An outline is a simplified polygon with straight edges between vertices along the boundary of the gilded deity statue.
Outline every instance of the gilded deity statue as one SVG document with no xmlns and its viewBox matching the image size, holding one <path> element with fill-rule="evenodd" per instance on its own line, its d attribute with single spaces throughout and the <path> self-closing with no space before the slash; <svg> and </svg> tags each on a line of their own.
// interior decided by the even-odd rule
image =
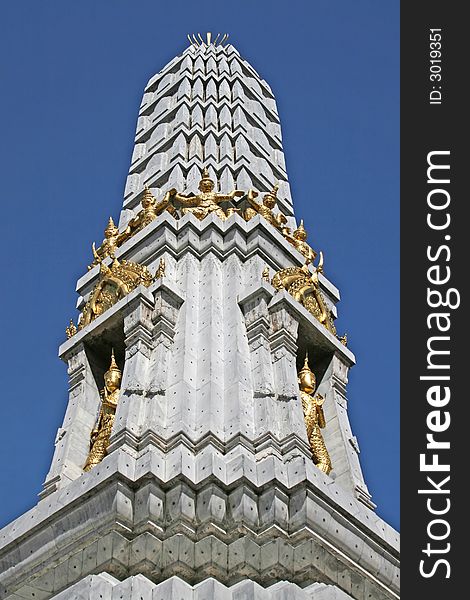
<svg viewBox="0 0 470 600">
<path fill-rule="evenodd" d="M 310 369 L 308 363 L 308 356 L 306 356 L 304 365 L 298 375 L 298 379 L 302 404 L 307 431 L 307 435 L 315 464 L 323 473 L 330 474 L 332 467 L 331 460 L 324 441 L 321 431 L 326 425 L 325 417 L 323 411 L 324 397 L 319 394 L 315 395 L 316 383 L 316 379 L 314 374 Z"/>
<path fill-rule="evenodd" d="M 70 318 L 70 322 L 68 327 L 66 327 L 66 333 L 67 339 L 69 339 L 74 336 L 77 332 L 77 328 L 73 322 L 72 318 L 71 320 Z"/>
<path fill-rule="evenodd" d="M 174 190 L 168 192 L 173 200 L 178 201 L 182 206 L 181 212 L 184 214 L 192 213 L 201 221 L 210 214 L 215 213 L 220 219 L 224 220 L 233 213 L 233 208 L 228 215 L 224 211 L 220 206 L 221 202 L 233 200 L 234 198 L 243 196 L 244 192 L 240 190 L 235 190 L 227 194 L 220 194 L 214 191 L 215 185 L 214 181 L 210 178 L 207 168 L 203 168 L 202 175 L 199 185 L 200 194 L 193 196 L 182 195 Z"/>
<path fill-rule="evenodd" d="M 116 250 L 127 238 L 128 232 L 119 233 L 119 230 L 114 223 L 112 217 L 110 217 L 106 228 L 104 232 L 105 237 L 100 247 L 96 250 L 95 243 L 92 244 L 92 249 L 94 257 L 94 260 L 88 268 L 90 270 L 94 266 L 100 263 L 106 257 L 114 255 Z"/>
<path fill-rule="evenodd" d="M 84 471 L 88 471 L 103 460 L 106 455 L 115 418 L 116 409 L 119 397 L 121 378 L 121 372 L 115 361 L 114 350 L 112 353 L 111 364 L 108 370 L 104 375 L 104 381 L 105 385 L 100 395 L 102 399 L 100 411 L 97 423 L 90 436 L 90 451 L 84 467 Z"/>
<path fill-rule="evenodd" d="M 298 228 L 294 231 L 292 235 L 289 234 L 285 234 L 286 239 L 305 257 L 305 265 L 311 264 L 316 259 L 317 254 L 306 241 L 307 239 L 307 234 L 302 220 L 301 220 Z M 318 272 L 323 273 L 323 256 L 320 251 L 320 260 L 319 264 L 316 268 Z"/>
<path fill-rule="evenodd" d="M 171 202 L 172 195 L 177 191 L 173 189 L 166 193 L 163 199 L 159 203 L 152 194 L 149 188 L 146 185 L 141 202 L 142 210 L 129 222 L 130 235 L 133 235 L 145 227 L 166 210 L 175 217 L 178 218 L 176 210 Z"/>
<path fill-rule="evenodd" d="M 274 214 L 273 209 L 275 208 L 277 200 L 277 193 L 279 186 L 276 182 L 271 192 L 269 192 L 264 195 L 262 203 L 256 202 L 255 199 L 259 194 L 255 191 L 250 189 L 247 195 L 247 199 L 249 206 L 245 211 L 244 215 L 247 222 L 257 214 L 259 214 L 277 229 L 288 234 L 290 230 L 286 227 L 287 219 L 283 213 Z"/>
</svg>

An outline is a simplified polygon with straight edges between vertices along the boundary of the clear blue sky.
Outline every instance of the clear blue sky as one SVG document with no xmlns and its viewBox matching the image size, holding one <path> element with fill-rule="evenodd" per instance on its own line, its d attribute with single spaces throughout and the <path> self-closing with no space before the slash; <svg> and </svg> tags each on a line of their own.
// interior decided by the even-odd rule
<svg viewBox="0 0 470 600">
<path fill-rule="evenodd" d="M 61 425 L 67 401 L 67 367 L 56 357 L 69 317 L 77 317 L 75 283 L 90 261 L 90 243 L 101 240 L 109 215 L 119 216 L 142 91 L 149 77 L 186 48 L 186 32 L 229 32 L 236 48 L 270 84 L 278 100 L 287 164 L 297 218 L 304 218 L 313 247 L 324 250 L 326 274 L 342 292 L 337 328 L 340 334 L 346 331 L 358 364 L 350 372 L 349 411 L 354 433 L 358 436 L 366 479 L 381 516 L 398 529 L 399 517 L 399 3 L 373 0 L 209 1 L 157 2 L 153 0 L 43 0 L 3 2 L 0 26 L 0 166 L 3 225 L 0 239 L 3 268 L 0 302 L 1 349 L 0 525 L 5 524 L 34 505 L 50 463 L 57 426 Z"/>
</svg>

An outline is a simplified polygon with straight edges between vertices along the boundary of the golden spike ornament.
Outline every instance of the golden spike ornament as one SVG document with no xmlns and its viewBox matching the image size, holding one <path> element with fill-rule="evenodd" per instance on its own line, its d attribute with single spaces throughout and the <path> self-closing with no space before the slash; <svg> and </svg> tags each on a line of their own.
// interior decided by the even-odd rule
<svg viewBox="0 0 470 600">
<path fill-rule="evenodd" d="M 325 428 L 326 422 L 323 410 L 323 406 L 325 398 L 319 394 L 315 395 L 316 385 L 316 379 L 308 364 L 308 355 L 306 355 L 304 365 L 298 374 L 298 380 L 302 405 L 307 432 L 307 435 L 312 453 L 314 463 L 324 473 L 329 474 L 332 469 L 332 463 L 321 432 L 321 429 Z"/>
<path fill-rule="evenodd" d="M 273 226 L 284 234 L 289 234 L 290 230 L 286 226 L 287 220 L 284 214 L 280 212 L 276 214 L 273 211 L 277 202 L 277 192 L 279 188 L 278 181 L 273 186 L 272 190 L 264 195 L 262 203 L 257 202 L 255 199 L 258 195 L 256 191 L 251 189 L 248 191 L 247 196 L 248 208 L 245 209 L 244 216 L 247 221 L 259 214 Z"/>
<path fill-rule="evenodd" d="M 70 323 L 68 327 L 66 327 L 66 333 L 67 339 L 69 339 L 74 336 L 77 332 L 77 328 L 73 322 L 73 321 L 74 320 L 70 319 Z"/>
<path fill-rule="evenodd" d="M 87 302 L 82 311 L 78 325 L 78 329 L 81 330 L 141 284 L 149 288 L 154 279 L 146 266 L 124 260 L 120 263 L 114 256 L 110 267 L 103 262 L 100 263 L 100 279 L 93 289 Z"/>
<path fill-rule="evenodd" d="M 343 336 L 339 337 L 338 338 L 339 342 L 345 346 L 349 345 L 348 344 L 348 337 L 346 332 Z"/>
<path fill-rule="evenodd" d="M 117 405 L 119 398 L 121 379 L 121 372 L 116 362 L 113 349 L 111 359 L 111 363 L 109 368 L 104 375 L 104 387 L 100 393 L 101 397 L 101 405 L 98 419 L 96 425 L 91 434 L 90 439 L 90 451 L 83 469 L 84 471 L 88 471 L 96 465 L 100 463 L 106 455 L 114 422 Z"/>
<path fill-rule="evenodd" d="M 230 201 L 237 197 L 245 196 L 245 192 L 238 190 L 234 190 L 228 194 L 221 194 L 214 191 L 215 187 L 215 183 L 210 177 L 206 166 L 202 172 L 199 187 L 200 193 L 196 195 L 184 195 L 172 190 L 169 192 L 172 202 L 176 201 L 180 203 L 182 207 L 181 211 L 183 215 L 188 214 L 192 214 L 201 220 L 213 213 L 217 215 L 220 219 L 225 220 L 233 213 L 233 209 L 228 215 L 220 206 L 220 203 Z"/>
</svg>

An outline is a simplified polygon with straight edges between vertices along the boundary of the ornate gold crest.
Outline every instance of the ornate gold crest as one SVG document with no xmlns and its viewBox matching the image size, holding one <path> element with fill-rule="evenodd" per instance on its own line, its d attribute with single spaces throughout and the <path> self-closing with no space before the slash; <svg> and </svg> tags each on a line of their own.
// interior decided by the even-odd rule
<svg viewBox="0 0 470 600">
<path fill-rule="evenodd" d="M 336 331 L 331 314 L 326 305 L 322 294 L 319 287 L 318 274 L 316 269 L 312 275 L 305 264 L 303 267 L 290 267 L 277 272 L 272 279 L 272 285 L 278 290 L 286 289 L 293 298 L 300 303 L 329 331 L 336 336 Z"/>
<path fill-rule="evenodd" d="M 100 264 L 100 279 L 93 289 L 91 293 L 90 297 L 82 311 L 78 325 L 78 329 L 80 330 L 102 314 L 124 297 L 140 285 L 150 286 L 153 281 L 153 277 L 146 267 L 129 261 L 124 260 L 120 263 L 115 257 L 109 267 L 102 262 Z"/>
</svg>

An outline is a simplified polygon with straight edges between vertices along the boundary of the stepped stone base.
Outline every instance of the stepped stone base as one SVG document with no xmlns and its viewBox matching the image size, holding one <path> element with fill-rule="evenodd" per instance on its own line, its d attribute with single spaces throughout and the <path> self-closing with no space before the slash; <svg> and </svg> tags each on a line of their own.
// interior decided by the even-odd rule
<svg viewBox="0 0 470 600">
<path fill-rule="evenodd" d="M 155 586 L 162 585 L 176 575 L 188 583 L 192 595 L 205 580 L 216 577 L 223 590 L 249 578 L 253 590 L 268 589 L 277 581 L 291 581 L 291 589 L 324 589 L 310 586 L 319 583 L 340 588 L 347 596 L 360 600 L 390 600 L 398 597 L 398 562 L 396 533 L 373 513 L 351 497 L 319 470 L 295 447 L 283 457 L 238 455 L 241 446 L 225 454 L 208 447 L 193 456 L 185 443 L 167 454 L 150 445 L 137 459 L 121 448 L 109 455 L 97 467 L 41 501 L 38 505 L 5 528 L 0 543 L 0 599 L 100 598 L 99 594 L 70 596 L 73 586 L 80 586 L 90 576 L 106 571 L 113 582 L 141 574 Z M 227 591 L 220 598 L 280 598 L 284 596 L 240 595 Z M 170 596 L 162 597 L 197 598 L 205 596 Z"/>
<path fill-rule="evenodd" d="M 264 588 L 252 581 L 244 580 L 228 588 L 224 585 L 212 578 L 193 586 L 174 576 L 161 583 L 155 584 L 142 575 L 136 575 L 120 581 L 106 573 L 88 576 L 70 588 L 53 597 L 53 600 L 93 600 L 98 599 L 113 600 L 122 598 L 128 600 L 208 600 L 267 600 L 349 600 L 351 597 L 336 587 L 323 584 L 314 584 L 302 590 L 297 585 L 287 582 L 279 582 L 268 588 Z M 25 597 L 14 595 L 15 600 Z"/>
</svg>

